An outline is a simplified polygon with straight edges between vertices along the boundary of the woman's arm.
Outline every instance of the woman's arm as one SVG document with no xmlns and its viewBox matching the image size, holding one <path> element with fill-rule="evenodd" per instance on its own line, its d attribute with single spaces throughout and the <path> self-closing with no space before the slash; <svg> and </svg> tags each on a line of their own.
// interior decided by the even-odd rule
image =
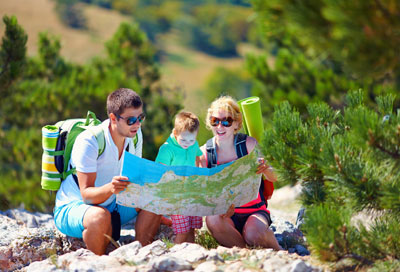
<svg viewBox="0 0 400 272">
<path fill-rule="evenodd" d="M 264 158 L 260 158 L 259 161 L 260 165 L 259 165 L 257 170 L 257 174 L 261 174 L 262 173 L 266 179 L 272 182 L 275 182 L 277 179 L 276 175 L 274 172 L 272 167 L 265 162 Z M 256 139 L 252 137 L 248 136 L 246 140 L 246 145 L 248 152 L 249 153 L 253 151 L 254 149 L 258 144 Z"/>
</svg>

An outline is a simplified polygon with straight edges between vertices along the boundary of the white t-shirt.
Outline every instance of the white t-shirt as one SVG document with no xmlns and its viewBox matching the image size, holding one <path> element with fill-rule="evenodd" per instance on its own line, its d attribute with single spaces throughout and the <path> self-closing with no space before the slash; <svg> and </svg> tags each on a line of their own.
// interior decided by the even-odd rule
<svg viewBox="0 0 400 272">
<path fill-rule="evenodd" d="M 89 173 L 96 172 L 95 187 L 100 187 L 110 182 L 114 176 L 120 175 L 124 155 L 119 159 L 118 149 L 115 144 L 111 136 L 109 129 L 110 122 L 108 118 L 100 125 L 103 127 L 105 139 L 105 149 L 101 156 L 98 157 L 98 143 L 95 137 L 91 132 L 87 130 L 78 135 L 72 149 L 71 158 L 71 163 L 72 167 L 76 167 L 77 172 Z M 61 206 L 75 200 L 83 200 L 79 189 L 72 175 L 69 175 L 61 184 L 61 186 L 56 195 L 56 206 Z M 135 147 L 131 138 L 126 138 L 124 145 L 124 151 L 129 143 L 129 152 L 137 156 L 142 157 L 142 152 L 143 138 L 140 128 L 138 132 L 138 141 Z M 113 194 L 104 202 L 98 205 L 103 206 L 107 206 L 113 202 L 116 196 Z"/>
</svg>

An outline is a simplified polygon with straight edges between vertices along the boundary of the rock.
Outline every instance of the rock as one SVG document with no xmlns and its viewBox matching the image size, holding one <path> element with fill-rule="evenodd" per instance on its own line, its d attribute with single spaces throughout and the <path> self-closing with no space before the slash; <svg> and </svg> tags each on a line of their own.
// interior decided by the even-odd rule
<svg viewBox="0 0 400 272">
<path fill-rule="evenodd" d="M 120 247 L 109 253 L 110 256 L 114 256 L 120 259 L 124 259 L 126 261 L 134 261 L 133 258 L 133 256 L 137 255 L 139 251 L 142 247 L 139 241 L 136 241 L 131 243 L 126 245 L 127 246 Z"/>
<path fill-rule="evenodd" d="M 162 256 L 150 261 L 149 265 L 154 269 L 157 271 L 175 271 L 192 270 L 192 266 L 191 265 L 188 261 L 174 257 L 168 256 Z"/>
<path fill-rule="evenodd" d="M 290 254 L 286 251 L 275 251 L 268 249 L 228 248 L 221 246 L 215 249 L 208 250 L 197 244 L 187 243 L 178 244 L 170 248 L 161 240 L 157 240 L 143 248 L 138 241 L 134 241 L 134 225 L 124 226 L 118 248 L 112 245 L 107 249 L 108 255 L 98 256 L 86 249 L 82 240 L 65 236 L 56 229 L 51 214 L 30 213 L 20 209 L 0 212 L 0 271 L 7 271 L 19 270 L 24 271 L 126 271 L 180 271 L 184 270 L 207 271 L 319 271 L 322 269 L 307 264 L 300 255 L 309 255 L 308 250 L 304 247 L 302 233 L 290 223 L 276 216 L 274 218 L 274 227 L 276 236 L 280 237 L 284 245 L 290 245 L 291 250 L 295 250 L 295 254 Z M 172 230 L 166 226 L 162 226 L 158 235 L 164 239 L 170 239 Z"/>
<path fill-rule="evenodd" d="M 206 261 L 197 266 L 195 270 L 193 271 L 198 272 L 212 272 L 217 271 L 219 270 L 216 264 L 212 261 Z"/>
<path fill-rule="evenodd" d="M 307 265 L 306 263 L 301 260 L 296 260 L 291 264 L 289 272 L 311 272 L 312 270 L 311 266 Z"/>
<path fill-rule="evenodd" d="M 310 253 L 304 246 L 297 244 L 299 245 L 295 245 L 295 251 L 301 256 L 310 255 Z"/>
<path fill-rule="evenodd" d="M 197 262 L 206 258 L 207 258 L 208 253 L 206 249 L 205 249 L 201 246 L 197 244 L 189 243 L 181 243 L 183 244 L 178 244 L 174 246 L 170 249 L 170 253 L 166 255 L 168 256 L 175 257 L 184 259 L 191 263 Z"/>
<path fill-rule="evenodd" d="M 288 261 L 286 259 L 278 257 L 272 257 L 274 258 L 267 259 L 262 265 L 264 271 L 278 272 L 282 271 L 283 272 L 290 271 L 290 265 Z"/>
<path fill-rule="evenodd" d="M 304 223 L 305 212 L 305 208 L 303 206 L 299 211 L 297 216 L 296 223 L 295 225 L 297 229 L 301 229 L 301 228 Z"/>
</svg>

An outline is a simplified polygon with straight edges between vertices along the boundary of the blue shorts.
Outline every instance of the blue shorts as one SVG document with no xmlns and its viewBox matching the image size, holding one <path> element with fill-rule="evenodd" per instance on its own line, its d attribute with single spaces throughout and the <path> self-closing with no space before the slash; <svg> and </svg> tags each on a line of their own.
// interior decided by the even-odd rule
<svg viewBox="0 0 400 272">
<path fill-rule="evenodd" d="M 81 200 L 77 200 L 62 206 L 54 208 L 54 219 L 56 227 L 65 235 L 78 238 L 82 238 L 82 233 L 84 229 L 83 223 L 83 219 L 87 209 L 93 206 L 86 204 Z M 115 210 L 119 212 L 121 220 L 121 225 L 126 223 L 135 218 L 138 214 L 135 208 L 118 205 L 114 202 L 105 208 L 111 212 Z"/>
</svg>

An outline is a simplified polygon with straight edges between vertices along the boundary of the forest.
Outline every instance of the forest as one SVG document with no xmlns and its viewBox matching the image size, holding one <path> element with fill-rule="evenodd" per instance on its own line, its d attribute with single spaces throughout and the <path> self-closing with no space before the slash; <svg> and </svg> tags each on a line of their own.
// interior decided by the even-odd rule
<svg viewBox="0 0 400 272">
<path fill-rule="evenodd" d="M 333 262 L 348 258 L 356 268 L 368 268 L 372 271 L 395 271 L 400 269 L 400 230 L 397 225 L 400 214 L 400 116 L 398 95 L 400 86 L 400 2 L 393 0 L 365 0 L 345 1 L 315 0 L 311 1 L 217 0 L 188 1 L 138 0 L 54 0 L 56 11 L 61 21 L 70 28 L 87 29 L 87 21 L 80 9 L 80 5 L 93 5 L 118 12 L 132 19 L 122 23 L 104 46 L 105 54 L 94 57 L 83 63 L 74 62 L 62 56 L 60 39 L 45 32 L 39 34 L 37 52 L 33 55 L 26 54 L 28 35 L 14 14 L 6 14 L 2 17 L 3 33 L 0 51 L 0 181 L 0 208 L 4 210 L 22 206 L 31 211 L 52 212 L 55 194 L 41 189 L 40 185 L 42 149 L 41 127 L 64 119 L 85 117 L 88 110 L 94 111 L 101 120 L 106 119 L 105 104 L 107 93 L 120 87 L 133 88 L 143 99 L 147 118 L 143 128 L 145 142 L 143 158 L 154 159 L 160 146 L 170 133 L 172 122 L 169 118 L 185 107 L 181 87 L 162 84 L 162 60 L 168 53 L 160 41 L 160 36 L 174 32 L 184 46 L 222 60 L 238 56 L 238 47 L 245 43 L 255 49 L 244 56 L 243 66 L 236 68 L 221 67 L 214 70 L 200 91 L 207 103 L 223 93 L 239 99 L 250 96 L 260 96 L 265 127 L 264 140 L 260 143 L 266 158 L 277 171 L 280 186 L 301 183 L 303 187 L 301 202 L 306 209 L 306 222 L 303 229 L 311 249 L 322 261 Z M 374 220 L 366 225 L 354 221 L 355 215 L 364 212 L 375 214 Z M 200 146 L 210 134 L 201 131 Z"/>
</svg>

